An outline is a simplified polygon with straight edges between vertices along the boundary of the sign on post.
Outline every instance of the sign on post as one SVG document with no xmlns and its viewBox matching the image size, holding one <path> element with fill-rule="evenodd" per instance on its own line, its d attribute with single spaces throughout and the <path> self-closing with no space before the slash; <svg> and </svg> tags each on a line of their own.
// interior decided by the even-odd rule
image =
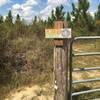
<svg viewBox="0 0 100 100">
<path fill-rule="evenodd" d="M 71 38 L 71 29 L 66 27 L 69 25 L 63 21 L 56 21 L 54 24 L 54 29 L 45 29 L 45 38 L 51 39 L 55 39 L 53 41 L 55 45 L 54 46 L 54 80 L 55 78 L 54 85 L 55 92 L 54 95 L 54 100 L 68 100 L 68 45 L 69 41 L 68 43 L 69 38 Z"/>
<path fill-rule="evenodd" d="M 66 28 L 62 29 L 46 29 L 45 32 L 45 38 L 50 38 L 57 39 L 70 38 L 71 38 L 71 29 L 69 28 Z"/>
</svg>

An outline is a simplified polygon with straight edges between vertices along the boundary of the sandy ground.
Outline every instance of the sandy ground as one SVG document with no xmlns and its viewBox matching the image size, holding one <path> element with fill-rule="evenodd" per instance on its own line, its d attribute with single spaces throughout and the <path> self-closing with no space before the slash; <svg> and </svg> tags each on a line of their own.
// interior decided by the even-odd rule
<svg viewBox="0 0 100 100">
<path fill-rule="evenodd" d="M 11 92 L 7 98 L 4 100 L 53 100 L 53 94 L 52 94 L 53 92 L 51 88 L 50 84 L 48 84 L 41 86 L 37 85 L 29 86 L 31 87 L 26 87 L 19 89 L 16 91 L 16 90 Z M 88 72 L 74 72 L 73 75 L 73 79 L 76 80 L 81 80 L 89 78 L 100 77 L 100 71 L 90 71 Z M 81 64 L 86 65 L 86 61 L 82 60 L 84 61 L 79 60 L 81 61 L 78 61 L 79 66 Z M 95 87 L 96 86 L 100 86 L 100 83 L 96 84 L 98 83 L 94 83 L 93 85 L 93 83 L 90 85 Z M 74 49 L 76 50 L 74 51 L 81 51 L 78 47 Z M 79 48 L 87 49 L 82 47 L 85 47 L 82 45 L 80 45 L 81 47 Z M 89 48 L 88 46 L 86 47 L 90 50 L 91 49 L 89 45 Z M 85 58 L 88 62 L 89 59 L 87 57 L 87 59 Z M 96 60 L 97 60 L 97 59 L 96 59 L 94 60 L 92 61 L 94 61 L 97 62 L 97 61 L 95 61 Z M 99 58 L 98 61 L 99 64 Z"/>
<path fill-rule="evenodd" d="M 4 99 L 7 100 L 53 100 L 53 95 L 51 94 L 52 92 L 51 93 L 52 89 L 50 89 L 50 85 L 48 84 L 47 84 L 43 86 L 42 87 L 37 85 L 32 86 L 23 88 L 24 89 L 18 89 L 17 92 L 11 92 L 8 98 Z"/>
<path fill-rule="evenodd" d="M 21 88 L 17 90 L 13 91 L 10 93 L 9 92 L 9 96 L 4 100 L 53 100 L 53 94 L 51 94 L 55 92 L 52 91 L 51 85 L 50 84 L 46 84 L 41 86 L 39 85 L 34 85 L 26 87 Z M 86 79 L 87 77 L 87 76 L 91 78 L 96 77 L 94 76 L 99 77 L 100 77 L 100 73 L 96 71 L 92 71 L 83 73 L 78 72 L 80 73 L 76 73 L 72 74 L 74 75 L 74 80 Z M 100 83 L 96 84 L 98 83 L 93 84 L 93 83 L 89 85 L 87 83 L 87 86 L 92 86 L 93 85 L 95 87 L 100 86 Z M 93 73 L 95 74 L 90 74 Z"/>
<path fill-rule="evenodd" d="M 54 93 L 51 85 L 50 84 L 47 84 L 43 85 L 33 85 L 21 88 L 17 90 L 11 91 L 12 92 L 8 94 L 10 95 L 4 100 L 53 100 L 53 93 Z M 89 78 L 100 77 L 100 75 L 99 71 L 91 71 L 89 72 L 84 72 L 86 73 L 82 72 L 84 73 L 80 72 L 74 72 L 73 75 L 73 79 L 76 80 L 81 80 Z M 93 84 L 88 84 L 86 85 L 90 87 L 94 86 L 95 87 L 100 86 L 100 83 L 93 83 L 95 84 L 91 83 Z M 94 74 L 91 74 L 92 73 Z"/>
</svg>

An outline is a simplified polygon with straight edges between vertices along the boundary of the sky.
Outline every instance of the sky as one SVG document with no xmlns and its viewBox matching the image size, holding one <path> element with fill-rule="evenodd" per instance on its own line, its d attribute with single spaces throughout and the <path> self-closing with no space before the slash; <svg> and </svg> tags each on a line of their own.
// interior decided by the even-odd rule
<svg viewBox="0 0 100 100">
<path fill-rule="evenodd" d="M 0 15 L 6 16 L 9 10 L 13 11 L 12 12 L 13 17 L 15 18 L 18 13 L 21 17 L 22 18 L 23 18 L 28 21 L 31 21 L 34 17 L 35 16 L 40 16 L 38 17 L 45 19 L 43 20 L 47 19 L 48 16 L 50 16 L 52 9 L 55 9 L 55 7 L 61 5 L 61 4 L 64 5 L 64 10 L 65 12 L 69 12 L 73 9 L 72 8 L 71 4 L 74 3 L 77 5 L 77 0 L 0 0 Z M 100 0 L 88 0 L 90 3 L 90 7 L 89 11 L 93 16 L 94 12 L 96 12 L 98 5 L 99 3 L 100 5 Z"/>
</svg>

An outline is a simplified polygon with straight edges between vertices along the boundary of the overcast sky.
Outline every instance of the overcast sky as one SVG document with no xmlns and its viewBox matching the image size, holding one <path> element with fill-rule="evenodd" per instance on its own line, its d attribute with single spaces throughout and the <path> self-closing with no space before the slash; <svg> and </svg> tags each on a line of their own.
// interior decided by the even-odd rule
<svg viewBox="0 0 100 100">
<path fill-rule="evenodd" d="M 16 14 L 20 14 L 21 17 L 26 19 L 27 20 L 31 21 L 31 19 L 33 19 L 35 15 L 39 16 L 44 19 L 46 19 L 50 14 L 52 9 L 56 8 L 55 7 L 60 5 L 63 4 L 65 8 L 64 9 L 67 13 L 67 11 L 71 11 L 72 10 L 72 6 L 71 5 L 73 1 L 77 6 L 77 0 L 0 0 L 0 15 L 6 16 L 9 10 L 12 10 L 12 13 L 15 18 Z M 100 5 L 100 0 L 89 0 L 91 6 L 89 10 L 92 15 L 97 9 L 99 3 Z"/>
</svg>

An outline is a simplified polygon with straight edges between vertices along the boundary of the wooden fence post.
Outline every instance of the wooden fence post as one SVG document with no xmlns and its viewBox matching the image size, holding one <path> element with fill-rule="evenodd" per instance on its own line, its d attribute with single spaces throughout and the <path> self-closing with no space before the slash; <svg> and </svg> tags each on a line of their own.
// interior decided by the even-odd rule
<svg viewBox="0 0 100 100">
<path fill-rule="evenodd" d="M 55 39 L 54 42 L 54 71 L 55 83 L 54 81 L 55 85 L 54 87 L 55 89 L 54 100 L 68 100 L 68 39 Z M 55 27 L 53 28 L 58 29 L 65 28 L 64 22 L 60 21 L 56 22 L 55 23 Z"/>
<path fill-rule="evenodd" d="M 55 88 L 54 100 L 68 100 L 68 38 L 71 38 L 71 29 L 67 28 L 67 23 L 63 21 L 56 21 L 54 27 L 54 29 L 46 29 L 45 32 L 45 34 L 46 32 L 45 37 L 50 39 L 50 38 L 54 39 L 54 90 Z"/>
</svg>

